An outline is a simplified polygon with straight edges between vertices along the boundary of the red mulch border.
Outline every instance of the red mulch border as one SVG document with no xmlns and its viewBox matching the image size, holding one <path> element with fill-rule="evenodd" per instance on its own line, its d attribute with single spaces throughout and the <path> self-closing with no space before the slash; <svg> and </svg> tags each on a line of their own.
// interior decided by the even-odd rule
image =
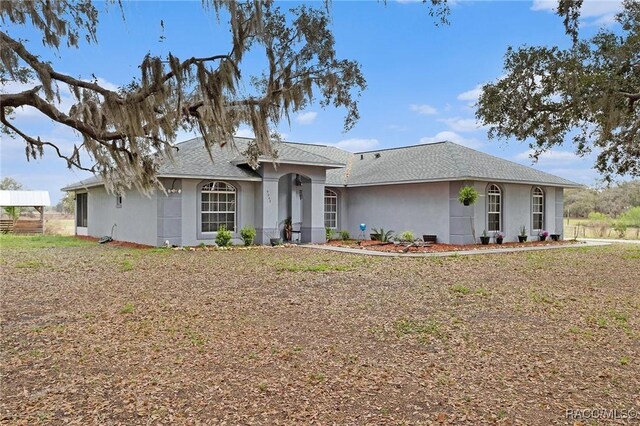
<svg viewBox="0 0 640 426">
<path fill-rule="evenodd" d="M 156 248 L 153 246 L 147 245 L 129 242 L 113 240 L 113 241 L 104 244 L 104 245 L 120 247 L 126 248 L 143 249 L 147 249 Z M 98 243 L 99 238 L 88 236 L 75 235 L 75 239 L 76 238 L 87 241 L 92 241 Z"/>
<path fill-rule="evenodd" d="M 437 243 L 422 247 L 410 247 L 407 253 L 420 253 L 443 252 L 456 251 L 479 250 L 502 248 L 518 248 L 540 246 L 552 246 L 574 244 L 576 241 L 568 240 L 555 241 L 551 240 L 544 241 L 532 241 L 523 243 L 515 242 L 505 242 L 502 244 L 494 244 L 485 245 L 479 244 L 457 245 L 453 244 Z M 366 240 L 361 240 L 359 245 L 356 240 L 340 241 L 342 240 L 333 240 L 324 244 L 330 246 L 350 248 L 358 248 L 377 251 L 395 253 L 404 251 L 405 245 L 396 245 L 392 243 L 382 243 L 378 241 Z"/>
</svg>

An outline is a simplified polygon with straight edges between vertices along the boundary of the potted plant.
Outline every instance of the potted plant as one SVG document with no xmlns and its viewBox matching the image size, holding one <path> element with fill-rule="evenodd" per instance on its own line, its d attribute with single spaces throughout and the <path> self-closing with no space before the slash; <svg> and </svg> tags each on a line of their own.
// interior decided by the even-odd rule
<svg viewBox="0 0 640 426">
<path fill-rule="evenodd" d="M 554 241 L 558 241 L 560 240 L 560 236 L 562 235 L 559 234 L 551 234 L 550 236 L 553 242 Z"/>
<path fill-rule="evenodd" d="M 291 241 L 292 239 L 292 221 L 291 217 L 287 217 L 284 221 L 284 235 L 285 241 Z"/>
<path fill-rule="evenodd" d="M 523 225 L 520 229 L 520 234 L 519 232 L 518 239 L 521 244 L 522 243 L 527 241 L 527 231 L 525 226 Z"/>
<path fill-rule="evenodd" d="M 479 195 L 477 190 L 473 187 L 468 185 L 461 188 L 459 192 L 459 201 L 465 206 L 471 205 L 475 203 Z"/>
<path fill-rule="evenodd" d="M 483 230 L 483 232 L 481 236 L 480 235 L 481 244 L 484 245 L 488 245 L 490 240 L 490 236 L 488 235 L 486 230 Z"/>
<path fill-rule="evenodd" d="M 465 185 L 459 191 L 459 200 L 464 206 L 468 206 L 472 205 L 478 200 L 479 194 L 477 190 L 473 186 Z M 472 213 L 470 217 L 471 230 L 474 244 L 476 241 L 476 236 L 474 222 L 474 214 Z"/>
<path fill-rule="evenodd" d="M 498 244 L 503 244 L 504 234 L 499 231 L 496 231 L 494 235 L 495 242 Z"/>
<path fill-rule="evenodd" d="M 545 241 L 548 236 L 549 236 L 549 232 L 544 230 L 541 230 L 538 235 L 540 241 Z"/>
</svg>

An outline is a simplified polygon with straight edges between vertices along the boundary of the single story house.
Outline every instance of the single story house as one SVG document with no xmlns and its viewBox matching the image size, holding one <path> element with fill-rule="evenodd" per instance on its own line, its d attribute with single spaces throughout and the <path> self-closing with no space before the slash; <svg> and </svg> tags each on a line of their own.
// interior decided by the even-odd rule
<svg viewBox="0 0 640 426">
<path fill-rule="evenodd" d="M 563 232 L 563 188 L 579 187 L 574 182 L 450 142 L 445 142 L 353 153 L 331 146 L 284 142 L 277 144 L 277 160 L 260 157 L 258 169 L 253 170 L 241 154 L 250 139 L 236 138 L 234 146 L 212 147 L 214 162 L 210 159 L 202 140 L 197 138 L 179 144 L 174 160 L 163 163 L 158 175 L 167 192 L 158 190 L 149 197 L 133 191 L 118 195 L 107 193 L 100 179 L 93 178 L 62 188 L 76 195 L 76 234 L 97 237 L 113 234 L 114 239 L 156 246 L 166 244 L 190 246 L 214 243 L 217 229 L 223 225 L 233 232 L 234 242 L 240 244 L 240 228 L 247 226 L 256 227 L 258 244 L 268 243 L 270 238 L 282 237 L 284 220 L 290 218 L 299 241 L 316 243 L 325 241 L 325 227 L 348 231 L 354 238 L 360 234 L 359 224 L 367 224 L 367 235 L 373 227 L 399 232 L 408 230 L 419 236 L 426 234 L 437 235 L 438 241 L 455 244 L 473 243 L 471 221 L 473 217 L 478 237 L 484 229 L 492 236 L 497 230 L 505 233 L 505 241 L 515 241 L 522 225 L 534 238 L 542 230 L 559 234 Z M 481 195 L 475 205 L 463 206 L 458 200 L 458 192 L 463 185 L 473 185 Z"/>
</svg>

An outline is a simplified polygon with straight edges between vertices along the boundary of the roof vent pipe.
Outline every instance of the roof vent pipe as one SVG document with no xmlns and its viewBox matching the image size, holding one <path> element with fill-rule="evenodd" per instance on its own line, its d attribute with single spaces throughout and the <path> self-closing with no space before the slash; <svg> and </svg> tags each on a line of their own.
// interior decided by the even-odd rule
<svg viewBox="0 0 640 426">
<path fill-rule="evenodd" d="M 381 154 L 380 153 L 376 153 L 375 156 L 375 158 L 380 158 L 381 156 Z"/>
<path fill-rule="evenodd" d="M 362 160 L 364 159 L 364 155 L 362 153 L 360 156 L 361 161 Z"/>
</svg>

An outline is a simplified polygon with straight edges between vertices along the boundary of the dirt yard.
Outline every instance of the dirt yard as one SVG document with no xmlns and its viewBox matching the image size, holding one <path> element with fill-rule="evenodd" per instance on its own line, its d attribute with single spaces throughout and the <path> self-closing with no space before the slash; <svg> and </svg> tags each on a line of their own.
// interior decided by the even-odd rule
<svg viewBox="0 0 640 426">
<path fill-rule="evenodd" d="M 272 248 L 223 251 L 180 251 L 97 246 L 94 242 L 59 238 L 31 240 L 1 238 L 2 309 L 0 419 L 1 424 L 280 424 L 525 424 L 530 425 L 575 424 L 566 417 L 566 409 L 640 409 L 640 249 L 623 245 L 449 258 L 375 258 L 299 248 Z"/>
</svg>

